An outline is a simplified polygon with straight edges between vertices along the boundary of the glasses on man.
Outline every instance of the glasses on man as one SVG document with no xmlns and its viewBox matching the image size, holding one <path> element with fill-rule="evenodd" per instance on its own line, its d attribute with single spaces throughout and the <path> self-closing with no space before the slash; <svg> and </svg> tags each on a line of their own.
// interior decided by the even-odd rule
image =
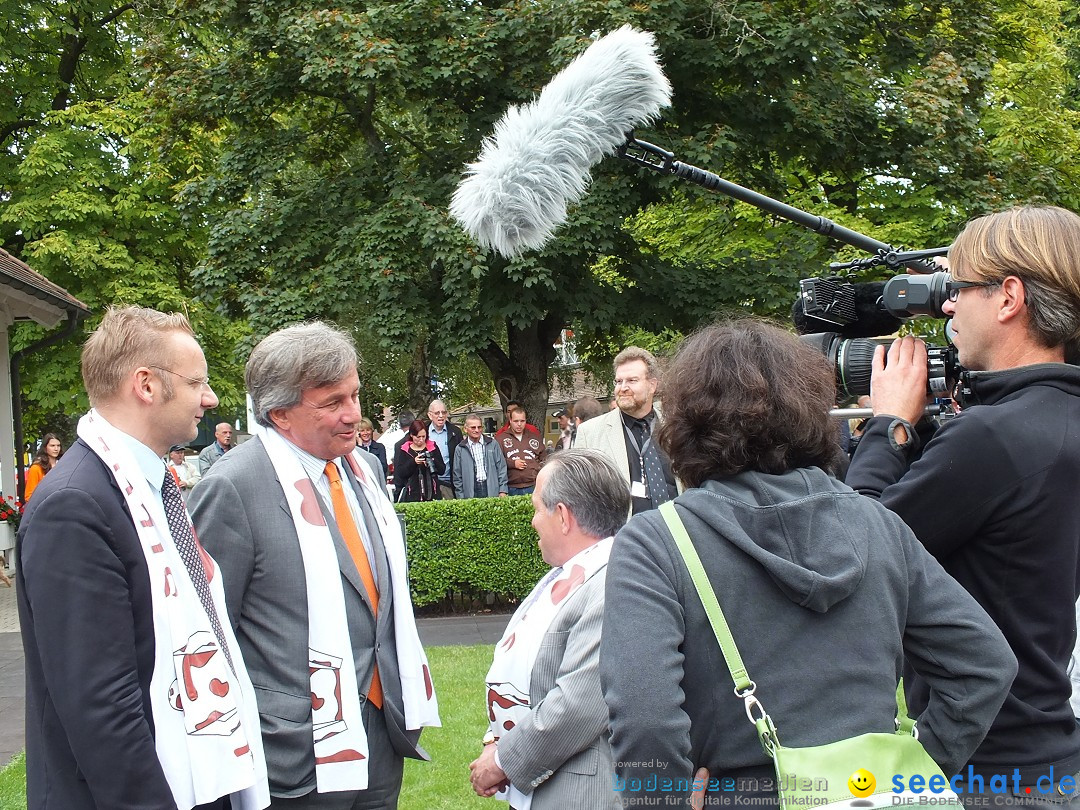
<svg viewBox="0 0 1080 810">
<path fill-rule="evenodd" d="M 193 378 L 175 371 L 162 367 L 151 365 L 149 367 L 159 371 L 163 371 L 182 378 L 200 387 L 204 387 L 210 390 L 209 377 L 197 378 Z"/>
<path fill-rule="evenodd" d="M 978 287 L 989 287 L 1001 285 L 999 281 L 972 281 L 950 280 L 946 283 L 947 297 L 950 302 L 957 302 L 960 290 L 967 288 Z"/>
</svg>

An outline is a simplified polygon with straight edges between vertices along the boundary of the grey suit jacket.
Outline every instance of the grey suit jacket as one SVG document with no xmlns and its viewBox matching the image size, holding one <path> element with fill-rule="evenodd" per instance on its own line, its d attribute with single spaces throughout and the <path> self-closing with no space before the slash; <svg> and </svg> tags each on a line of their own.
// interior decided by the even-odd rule
<svg viewBox="0 0 1080 810">
<path fill-rule="evenodd" d="M 257 695 L 271 792 L 277 796 L 301 796 L 316 786 L 308 663 L 308 615 L 303 561 L 295 528 L 280 482 L 261 442 L 250 441 L 229 451 L 216 462 L 193 490 L 188 505 L 200 540 L 218 563 L 222 573 L 229 615 Z M 394 750 L 401 756 L 427 758 L 417 744 L 419 732 L 406 732 L 394 635 L 392 600 L 411 596 L 392 592 L 386 555 L 377 526 L 367 523 L 375 547 L 376 573 L 380 594 L 377 624 L 360 578 L 327 504 L 321 504 L 334 540 L 341 573 L 358 685 L 366 690 L 377 659 L 384 691 L 383 713 Z M 376 458 L 364 456 L 376 480 L 382 479 Z M 361 503 L 364 498 L 346 465 L 347 474 Z"/>
<path fill-rule="evenodd" d="M 629 461 L 625 441 L 625 433 L 620 409 L 616 408 L 607 413 L 582 423 L 578 428 L 574 448 L 590 448 L 598 450 L 610 459 L 629 487 L 630 483 Z"/>
<path fill-rule="evenodd" d="M 531 673 L 530 692 L 531 712 L 510 731 L 491 729 L 501 736 L 498 742 L 499 763 L 515 787 L 525 793 L 533 792 L 532 810 L 589 810 L 621 807 L 613 786 L 614 767 L 608 737 L 608 711 L 603 699 L 598 671 L 606 575 L 606 569 L 597 572 L 570 597 L 546 634 Z"/>
</svg>

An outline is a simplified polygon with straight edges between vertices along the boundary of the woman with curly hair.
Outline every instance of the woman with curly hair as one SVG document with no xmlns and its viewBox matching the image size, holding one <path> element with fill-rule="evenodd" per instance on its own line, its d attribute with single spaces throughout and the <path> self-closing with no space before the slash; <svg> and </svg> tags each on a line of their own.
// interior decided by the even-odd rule
<svg viewBox="0 0 1080 810">
<path fill-rule="evenodd" d="M 834 376 L 823 357 L 784 330 L 756 319 L 710 325 L 684 342 L 666 373 L 663 390 L 664 422 L 656 438 L 687 490 L 672 502 L 703 564 L 760 700 L 776 723 L 782 746 L 818 746 L 870 732 L 893 732 L 897 715 L 896 689 L 905 661 L 930 685 L 930 702 L 918 720 L 919 739 L 946 774 L 956 773 L 983 738 L 1004 699 L 1016 669 L 1015 659 L 997 628 L 970 595 L 945 573 L 901 520 L 877 501 L 857 494 L 832 475 L 839 456 L 836 428 L 828 412 L 835 399 Z M 695 775 L 704 768 L 728 798 L 705 794 L 706 807 L 720 801 L 768 806 L 777 799 L 775 771 L 747 717 L 699 597 L 660 509 L 635 515 L 617 535 L 608 569 L 600 669 L 609 715 L 618 784 L 662 786 L 648 797 L 685 807 Z"/>
</svg>

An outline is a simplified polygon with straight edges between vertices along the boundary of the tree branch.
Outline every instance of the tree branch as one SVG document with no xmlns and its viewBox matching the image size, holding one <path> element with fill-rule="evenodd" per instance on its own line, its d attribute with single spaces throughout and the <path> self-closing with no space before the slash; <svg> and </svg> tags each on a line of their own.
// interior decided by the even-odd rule
<svg viewBox="0 0 1080 810">
<path fill-rule="evenodd" d="M 510 359 L 499 345 L 494 340 L 490 340 L 486 345 L 478 347 L 475 351 L 478 356 L 493 373 L 510 363 Z"/>
<path fill-rule="evenodd" d="M 351 94 L 340 99 L 355 120 L 359 130 L 374 153 L 381 155 L 385 152 L 385 146 L 374 124 L 373 116 L 377 96 L 374 82 L 372 82 L 368 89 L 367 97 L 363 102 L 362 108 L 357 105 L 357 100 Z"/>
<path fill-rule="evenodd" d="M 63 37 L 63 46 L 56 74 L 62 86 L 54 96 L 50 108 L 57 111 L 66 110 L 70 97 L 70 91 L 76 75 L 79 61 L 89 41 L 84 32 L 86 28 L 80 27 L 77 15 L 72 21 L 73 30 L 81 33 L 73 33 Z M 89 20 L 86 27 L 102 28 L 114 21 L 125 12 L 135 8 L 134 3 L 125 3 L 102 16 L 98 21 Z"/>
<path fill-rule="evenodd" d="M 22 119 L 13 122 L 0 129 L 0 144 L 2 144 L 17 131 L 27 129 L 39 123 L 36 119 Z"/>
<path fill-rule="evenodd" d="M 125 3 L 112 11 L 104 15 L 101 19 L 91 24 L 97 27 L 103 27 L 113 21 L 127 11 L 135 9 L 135 3 Z"/>
</svg>

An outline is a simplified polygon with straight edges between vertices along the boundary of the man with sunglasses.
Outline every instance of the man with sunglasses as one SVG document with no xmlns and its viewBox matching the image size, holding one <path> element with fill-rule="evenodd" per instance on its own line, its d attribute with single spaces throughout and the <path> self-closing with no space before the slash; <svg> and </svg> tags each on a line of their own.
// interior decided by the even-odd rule
<svg viewBox="0 0 1080 810">
<path fill-rule="evenodd" d="M 1021 207 L 971 221 L 951 247 L 949 300 L 942 309 L 952 320 L 953 339 L 968 379 L 963 412 L 938 430 L 923 446 L 912 425 L 920 420 L 926 400 L 927 364 L 925 344 L 908 336 L 876 351 L 870 385 L 873 414 L 849 468 L 846 483 L 897 512 L 949 573 L 968 589 L 1001 628 L 1020 664 L 1017 678 L 989 733 L 962 773 L 966 790 L 988 789 L 994 776 L 1004 777 L 1013 806 L 1048 806 L 1074 801 L 1080 768 L 1080 728 L 1069 706 L 1071 688 L 1067 670 L 1076 630 L 1073 606 L 1080 592 L 1080 369 L 1065 362 L 1080 336 L 1080 216 L 1056 207 Z M 908 682 L 909 702 L 916 713 L 926 704 L 924 684 Z"/>
</svg>

